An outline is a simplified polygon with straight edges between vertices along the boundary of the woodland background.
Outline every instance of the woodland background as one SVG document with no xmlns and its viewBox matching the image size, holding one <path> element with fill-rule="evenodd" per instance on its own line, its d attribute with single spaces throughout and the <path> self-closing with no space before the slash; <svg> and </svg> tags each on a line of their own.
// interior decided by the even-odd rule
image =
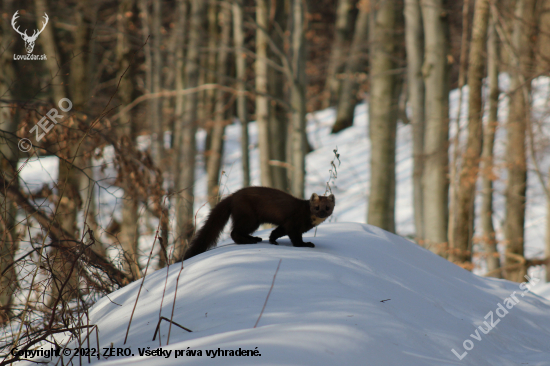
<svg viewBox="0 0 550 366">
<path fill-rule="evenodd" d="M 0 57 L 0 320 L 9 330 L 4 337 L 5 351 L 25 336 L 29 347 L 45 337 L 84 321 L 82 315 L 99 297 L 144 275 L 138 244 L 140 218 L 145 214 L 158 219 L 153 254 L 160 269 L 181 255 L 195 230 L 194 196 L 197 130 L 207 133 L 204 155 L 210 207 L 220 199 L 221 160 L 224 150 L 224 128 L 230 124 L 241 123 L 243 187 L 250 185 L 248 122 L 257 121 L 262 185 L 277 188 L 304 197 L 305 156 L 312 150 L 305 134 L 306 113 L 334 106 L 337 116 L 332 132 L 337 133 L 352 125 L 355 105 L 368 101 L 371 173 L 367 222 L 395 233 L 395 142 L 398 123 L 411 124 L 413 133 L 415 242 L 469 270 L 476 255 L 487 262 L 487 274 L 520 282 L 530 266 L 547 264 L 547 257 L 524 258 L 525 207 L 528 169 L 534 171 L 550 203 L 549 173 L 539 166 L 549 139 L 542 117 L 531 114 L 531 81 L 550 74 L 550 0 L 310 0 L 149 1 L 145 0 L 93 1 L 1 0 Z M 123 191 L 121 220 L 111 219 L 106 227 L 98 224 L 96 195 L 99 186 L 90 171 L 107 146 L 112 147 L 118 176 L 113 184 Z M 59 170 L 56 184 L 32 191 L 17 175 L 23 163 L 35 156 L 58 156 Z M 504 239 L 497 243 L 493 222 L 492 183 L 500 175 L 506 176 Z M 70 112 L 39 142 L 28 131 L 65 97 L 74 104 Z M 33 54 L 48 56 L 46 61 L 14 60 L 14 54 L 27 54 L 24 42 L 11 25 L 16 10 L 19 30 L 42 30 L 45 12 L 50 20 L 37 39 Z M 458 118 L 449 118 L 449 90 L 467 86 L 466 124 L 460 127 Z M 498 125 L 499 75 L 509 74 L 509 111 L 506 124 Z M 495 130 L 506 130 L 506 162 L 496 165 L 493 161 Z M 22 138 L 30 138 L 33 147 L 26 153 L 17 148 Z M 477 195 L 482 201 L 477 222 L 473 205 Z M 474 236 L 474 222 L 479 223 L 482 236 Z M 450 135 L 451 125 L 462 133 Z M 487 120 L 482 119 L 484 108 L 489 110 Z M 107 254 L 114 246 L 120 255 Z"/>
</svg>

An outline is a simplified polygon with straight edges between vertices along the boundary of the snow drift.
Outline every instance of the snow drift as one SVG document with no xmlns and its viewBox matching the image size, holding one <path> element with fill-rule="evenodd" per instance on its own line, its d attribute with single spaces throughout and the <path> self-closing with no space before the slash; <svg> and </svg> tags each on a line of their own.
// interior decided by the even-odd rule
<svg viewBox="0 0 550 366">
<path fill-rule="evenodd" d="M 163 321 L 161 327 L 161 345 L 152 339 L 160 315 L 170 318 L 180 263 L 155 272 L 146 277 L 130 328 L 127 344 L 123 344 L 130 317 L 140 285 L 139 280 L 100 300 L 92 309 L 90 323 L 98 325 L 100 346 L 130 348 L 134 357 L 109 357 L 108 364 L 177 365 L 181 364 L 198 365 L 419 365 L 550 365 L 550 301 L 526 291 L 526 286 L 506 281 L 479 277 L 402 238 L 371 226 L 354 223 L 327 223 L 305 235 L 316 248 L 294 248 L 285 236 L 278 246 L 263 243 L 252 245 L 221 244 L 214 249 L 185 261 L 180 277 L 173 320 L 193 331 L 189 333 L 173 325 L 171 330 L 170 345 L 166 346 L 169 324 Z M 150 351 L 161 347 L 164 352 L 171 351 L 170 356 L 138 356 L 148 346 Z M 239 350 L 257 350 L 257 356 L 225 356 L 223 350 L 235 352 Z M 260 231 L 266 241 L 270 231 Z M 256 328 L 254 328 L 265 303 L 265 308 Z M 187 350 L 195 351 L 195 356 L 187 356 Z M 91 345 L 97 342 L 92 335 Z M 181 354 L 175 359 L 176 349 Z"/>
</svg>

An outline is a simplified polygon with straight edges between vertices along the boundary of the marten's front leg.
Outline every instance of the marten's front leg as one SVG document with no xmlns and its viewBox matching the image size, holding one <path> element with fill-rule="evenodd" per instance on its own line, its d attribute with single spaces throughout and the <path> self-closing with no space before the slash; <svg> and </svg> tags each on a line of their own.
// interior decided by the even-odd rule
<svg viewBox="0 0 550 366">
<path fill-rule="evenodd" d="M 303 242 L 302 235 L 300 232 L 294 231 L 293 232 L 289 232 L 288 235 L 294 247 L 315 247 L 314 243 L 308 242 Z"/>
<path fill-rule="evenodd" d="M 275 229 L 275 230 L 274 229 L 270 235 L 269 240 L 269 242 L 273 244 L 277 245 L 279 244 L 275 241 L 279 238 L 287 234 L 282 226 L 280 226 Z"/>
</svg>

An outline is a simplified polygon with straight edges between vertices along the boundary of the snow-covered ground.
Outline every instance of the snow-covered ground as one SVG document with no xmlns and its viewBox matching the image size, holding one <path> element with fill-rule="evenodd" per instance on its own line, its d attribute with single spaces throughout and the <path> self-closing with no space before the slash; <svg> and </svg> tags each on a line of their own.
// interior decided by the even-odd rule
<svg viewBox="0 0 550 366">
<path fill-rule="evenodd" d="M 312 240 L 317 248 L 293 248 L 285 237 L 279 246 L 265 244 L 238 246 L 226 241 L 217 248 L 187 261 L 180 277 L 173 321 L 193 330 L 190 334 L 173 325 L 167 347 L 168 323 L 162 322 L 160 342 L 151 340 L 160 315 L 170 318 L 180 264 L 147 275 L 133 318 L 127 344 L 122 345 L 140 284 L 135 282 L 99 301 L 92 310 L 90 323 L 98 325 L 100 347 L 129 347 L 135 356 L 111 357 L 108 362 L 120 363 L 173 364 L 177 363 L 239 365 L 460 365 L 550 365 L 550 302 L 508 281 L 483 278 L 462 269 L 402 238 L 363 224 L 366 220 L 369 174 L 368 105 L 362 104 L 356 108 L 354 125 L 334 136 L 329 133 L 335 117 L 333 108 L 308 115 L 308 138 L 315 150 L 307 156 L 307 194 L 324 192 L 335 147 L 340 155 L 337 178 L 332 187 L 337 203 L 331 222 L 322 224 Z M 396 219 L 398 234 L 405 236 L 414 235 L 412 200 L 412 146 L 410 126 L 400 124 L 398 129 Z M 541 255 L 544 245 L 546 207 L 541 187 L 530 169 L 526 226 L 526 248 L 529 256 Z M 115 174 L 110 161 L 111 151 L 107 147 L 93 174 L 103 188 L 97 191 L 101 226 L 106 228 L 112 216 L 120 216 L 120 189 L 110 186 Z M 239 124 L 227 127 L 221 191 L 226 194 L 241 188 Z M 27 162 L 21 173 L 22 183 L 34 190 L 57 179 L 57 163 L 54 157 Z M 204 164 L 198 156 L 195 209 L 199 222 L 208 213 Z M 548 79 L 535 82 L 534 112 L 542 122 L 540 130 L 547 129 Z M 504 218 L 504 176 L 502 168 L 495 186 L 496 228 L 501 229 L 499 218 Z M 259 185 L 257 134 L 256 124 L 250 123 L 252 183 Z M 213 356 L 206 351 L 240 349 L 258 350 L 261 356 Z M 172 352 L 168 358 L 139 356 L 139 348 L 159 348 Z M 153 241 L 150 231 L 143 224 L 140 242 L 143 253 L 147 255 Z M 541 133 L 537 136 L 543 173 L 548 169 L 547 147 L 540 138 L 549 133 Z M 501 164 L 506 136 L 502 127 L 497 134 L 497 161 Z M 175 350 L 201 350 L 202 356 L 175 356 Z M 450 93 L 452 120 L 457 111 L 458 91 Z M 505 121 L 507 108 L 504 96 L 498 118 Z M 548 288 L 539 284 L 535 291 L 549 298 Z M 204 133 L 199 131 L 199 148 L 203 145 Z M 147 224 L 154 227 L 156 220 L 149 218 Z M 269 230 L 257 234 L 267 239 Z M 254 328 L 265 303 L 265 311 Z M 541 278 L 542 271 L 533 274 Z"/>
<path fill-rule="evenodd" d="M 312 232 L 305 235 L 315 248 L 293 248 L 288 239 L 281 239 L 279 247 L 264 243 L 253 245 L 234 245 L 228 240 L 216 248 L 186 261 L 182 273 L 179 263 L 149 275 L 145 278 L 125 345 L 124 340 L 141 281 L 137 281 L 100 300 L 90 312 L 90 324 L 98 325 L 100 347 L 128 348 L 133 356 L 110 357 L 107 364 L 176 365 L 381 365 L 433 366 L 452 365 L 550 365 L 550 302 L 511 282 L 480 277 L 460 268 L 405 239 L 368 225 L 353 223 L 329 223 L 320 225 L 315 238 Z M 152 341 L 159 316 L 170 318 L 174 305 L 173 321 L 190 329 L 191 333 L 172 325 L 168 346 L 169 322 L 162 321 L 160 340 Z M 258 350 L 258 356 L 222 356 L 220 351 Z M 165 356 L 139 356 L 140 350 L 155 350 L 162 347 Z M 270 230 L 258 233 L 266 240 Z M 96 338 L 92 332 L 91 345 L 96 346 Z"/>
</svg>

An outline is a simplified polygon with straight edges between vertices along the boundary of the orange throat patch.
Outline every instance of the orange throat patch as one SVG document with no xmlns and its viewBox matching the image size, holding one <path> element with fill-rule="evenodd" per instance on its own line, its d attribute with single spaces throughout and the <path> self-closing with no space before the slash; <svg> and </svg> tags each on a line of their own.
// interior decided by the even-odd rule
<svg viewBox="0 0 550 366">
<path fill-rule="evenodd" d="M 317 226 L 326 220 L 329 217 L 323 218 L 321 218 L 314 215 L 311 215 L 311 220 L 314 227 Z"/>
</svg>

